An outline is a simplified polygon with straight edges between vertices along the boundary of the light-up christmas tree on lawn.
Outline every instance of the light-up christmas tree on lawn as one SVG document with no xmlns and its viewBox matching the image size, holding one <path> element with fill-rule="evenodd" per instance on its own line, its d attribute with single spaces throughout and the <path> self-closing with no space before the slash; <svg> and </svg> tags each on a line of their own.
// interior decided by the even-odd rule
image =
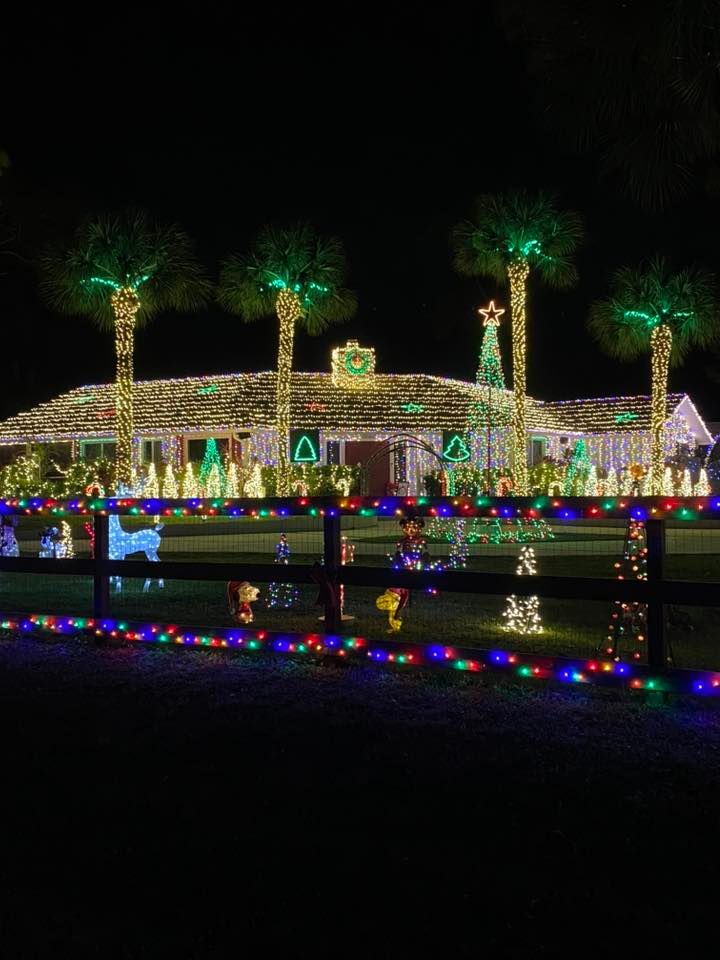
<svg viewBox="0 0 720 960">
<path fill-rule="evenodd" d="M 225 474 L 221 458 L 214 438 L 207 438 L 205 453 L 200 469 L 199 484 L 205 496 L 214 497 L 222 496 L 225 484 Z"/>
<path fill-rule="evenodd" d="M 587 482 L 592 466 L 591 462 L 587 455 L 585 441 L 577 440 L 572 457 L 568 465 L 563 485 L 563 495 L 568 496 L 584 496 Z"/>
<path fill-rule="evenodd" d="M 297 586 L 291 583 L 271 582 L 268 589 L 267 607 L 275 609 L 290 609 L 296 603 L 299 594 Z M 286 534 L 282 532 L 275 549 L 275 564 L 284 565 L 289 565 L 290 549 Z"/>
<path fill-rule="evenodd" d="M 607 640 L 604 653 L 619 661 L 624 654 L 630 653 L 634 660 L 641 659 L 647 633 L 647 604 L 631 601 L 615 601 L 611 621 L 608 627 Z M 647 547 L 645 523 L 631 518 L 626 531 L 622 561 L 616 561 L 614 565 L 618 579 L 631 580 L 647 580 Z"/>
<path fill-rule="evenodd" d="M 503 613 L 504 623 L 502 629 L 522 636 L 542 633 L 543 629 L 540 611 L 540 601 L 538 596 L 517 597 L 513 594 L 507 598 L 507 606 Z M 516 575 L 537 575 L 534 551 L 532 547 L 525 545 L 521 548 Z"/>
<path fill-rule="evenodd" d="M 171 462 L 167 463 L 162 483 L 162 493 L 164 498 L 170 499 L 174 499 L 178 497 L 178 487 Z"/>
</svg>

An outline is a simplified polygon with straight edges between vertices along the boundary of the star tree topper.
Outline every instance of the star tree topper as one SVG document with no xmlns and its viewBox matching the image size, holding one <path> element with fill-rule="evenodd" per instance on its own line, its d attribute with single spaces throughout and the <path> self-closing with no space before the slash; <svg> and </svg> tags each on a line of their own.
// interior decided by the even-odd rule
<svg viewBox="0 0 720 960">
<path fill-rule="evenodd" d="M 483 316 L 483 327 L 492 326 L 499 327 L 500 318 L 505 312 L 504 308 L 499 309 L 495 307 L 494 300 L 491 300 L 486 308 L 479 308 L 477 312 Z"/>
</svg>

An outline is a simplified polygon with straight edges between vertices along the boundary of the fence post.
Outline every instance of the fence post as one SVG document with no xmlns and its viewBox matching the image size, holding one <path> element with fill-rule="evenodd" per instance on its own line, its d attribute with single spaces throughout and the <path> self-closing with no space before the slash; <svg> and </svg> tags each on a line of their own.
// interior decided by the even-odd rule
<svg viewBox="0 0 720 960">
<path fill-rule="evenodd" d="M 662 601 L 662 590 L 665 568 L 665 524 L 663 519 L 649 519 L 646 521 L 648 554 L 647 559 L 647 572 L 648 580 L 651 584 L 651 597 L 648 607 L 648 666 L 655 670 L 664 670 L 667 666 L 667 654 L 664 609 Z"/>
<path fill-rule="evenodd" d="M 336 514 L 326 514 L 323 518 L 323 563 L 326 574 L 331 585 L 331 590 L 326 601 L 324 622 L 326 632 L 334 633 L 339 631 L 341 626 L 341 614 L 338 576 L 341 565 L 341 523 L 340 516 Z"/>
<path fill-rule="evenodd" d="M 95 619 L 109 617 L 110 603 L 109 578 L 100 571 L 100 563 L 108 558 L 109 534 L 109 524 L 107 515 L 96 513 L 93 520 L 94 536 L 94 549 L 95 571 L 93 579 L 93 612 Z"/>
</svg>

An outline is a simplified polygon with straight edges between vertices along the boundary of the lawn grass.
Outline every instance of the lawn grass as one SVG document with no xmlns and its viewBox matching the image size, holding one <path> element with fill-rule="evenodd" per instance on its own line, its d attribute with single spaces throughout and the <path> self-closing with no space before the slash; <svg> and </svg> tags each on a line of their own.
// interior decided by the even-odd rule
<svg viewBox="0 0 720 960">
<path fill-rule="evenodd" d="M 542 599 L 543 634 L 520 638 L 503 630 L 502 613 L 506 603 L 504 597 L 439 592 L 436 597 L 416 590 L 404 615 L 402 638 L 409 640 L 528 651 L 548 655 L 593 657 L 602 647 L 613 606 L 604 602 Z M 122 592 L 111 594 L 111 614 L 128 619 L 178 623 L 192 626 L 219 627 L 231 625 L 222 582 L 167 581 L 162 591 L 154 581 L 146 594 L 142 591 L 143 581 L 125 578 Z M 0 611 L 89 614 L 92 608 L 91 579 L 54 576 L 46 578 L 20 574 L 3 574 L 0 578 Z M 669 630 L 676 666 L 720 670 L 720 609 L 695 607 L 690 611 L 694 630 Z M 254 605 L 255 625 L 272 630 L 306 632 L 322 629 L 318 618 L 323 611 L 316 606 L 317 588 L 301 584 L 297 605 L 290 610 L 268 609 L 264 602 L 268 588 L 261 584 L 261 600 Z M 387 621 L 375 605 L 380 588 L 354 587 L 346 591 L 346 612 L 356 617 L 344 625 L 344 632 L 372 638 L 385 635 Z M 612 576 L 607 557 L 587 556 L 543 558 L 542 572 L 550 576 Z M 702 579 L 701 575 L 713 572 L 718 559 L 710 554 L 668 557 L 668 575 L 682 575 L 684 579 Z M 269 561 L 266 555 L 253 554 L 170 554 L 166 559 L 261 563 Z M 511 557 L 475 557 L 469 569 L 512 573 L 516 561 Z M 383 557 L 362 558 L 370 566 L 386 566 Z M 315 562 L 316 556 L 293 556 L 295 562 Z"/>
</svg>

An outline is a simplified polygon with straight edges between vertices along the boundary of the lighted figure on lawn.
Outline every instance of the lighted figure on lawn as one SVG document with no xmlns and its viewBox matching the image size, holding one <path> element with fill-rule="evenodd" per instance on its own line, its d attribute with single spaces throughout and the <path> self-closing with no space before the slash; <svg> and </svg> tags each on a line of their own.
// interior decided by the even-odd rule
<svg viewBox="0 0 720 960">
<path fill-rule="evenodd" d="M 396 588 L 392 587 L 387 589 L 376 600 L 376 605 L 377 609 L 387 612 L 388 618 L 389 632 L 393 633 L 399 631 L 402 626 L 402 618 L 400 614 L 408 602 L 409 596 L 409 590 L 402 588 Z"/>
<path fill-rule="evenodd" d="M 503 613 L 504 621 L 503 630 L 521 635 L 538 634 L 544 632 L 540 613 L 540 602 L 538 596 L 518 597 L 514 594 L 507 598 L 507 606 Z M 516 571 L 516 575 L 536 575 L 537 573 L 534 550 L 531 546 L 524 545 L 521 549 L 518 565 Z"/>
<path fill-rule="evenodd" d="M 3 516 L 0 525 L 0 556 L 5 557 L 19 557 L 19 548 L 15 533 L 15 527 L 17 520 L 16 516 L 7 516 Z"/>
<path fill-rule="evenodd" d="M 268 608 L 275 608 L 290 609 L 297 602 L 299 593 L 297 586 L 292 583 L 270 582 L 268 589 L 268 595 L 266 603 Z M 286 534 L 281 532 L 280 538 L 275 548 L 275 564 L 284 565 L 289 565 L 290 549 Z"/>
<path fill-rule="evenodd" d="M 253 622 L 254 617 L 251 604 L 257 600 L 260 592 L 259 588 L 255 587 L 246 581 L 230 581 L 227 585 L 227 595 L 229 611 L 234 620 L 242 625 L 246 625 Z"/>
<path fill-rule="evenodd" d="M 647 604 L 631 601 L 615 601 L 611 621 L 609 625 L 604 653 L 619 661 L 624 654 L 630 654 L 635 661 L 641 659 L 647 633 Z M 645 523 L 634 519 L 629 521 L 626 533 L 622 561 L 616 561 L 614 565 L 618 579 L 647 580 L 647 547 Z"/>
<path fill-rule="evenodd" d="M 160 531 L 164 526 L 161 522 L 151 528 L 147 528 L 130 533 L 124 530 L 120 523 L 120 517 L 116 514 L 111 514 L 108 519 L 109 532 L 108 549 L 108 557 L 112 560 L 123 560 L 129 555 L 135 553 L 144 553 L 148 561 L 159 562 L 158 552 L 161 541 Z M 122 590 L 122 577 L 111 577 L 117 593 Z M 144 581 L 143 592 L 148 592 L 152 580 L 148 578 Z M 159 578 L 158 583 L 159 588 L 164 588 L 164 580 Z"/>
<path fill-rule="evenodd" d="M 412 570 L 442 570 L 442 563 L 431 561 L 426 542 L 422 534 L 424 526 L 424 519 L 420 517 L 407 517 L 399 521 L 403 534 L 402 540 L 397 543 L 392 562 L 393 569 Z"/>
<path fill-rule="evenodd" d="M 39 558 L 68 559 L 74 557 L 74 551 L 70 524 L 63 520 L 60 527 L 50 526 L 41 531 Z"/>
</svg>

